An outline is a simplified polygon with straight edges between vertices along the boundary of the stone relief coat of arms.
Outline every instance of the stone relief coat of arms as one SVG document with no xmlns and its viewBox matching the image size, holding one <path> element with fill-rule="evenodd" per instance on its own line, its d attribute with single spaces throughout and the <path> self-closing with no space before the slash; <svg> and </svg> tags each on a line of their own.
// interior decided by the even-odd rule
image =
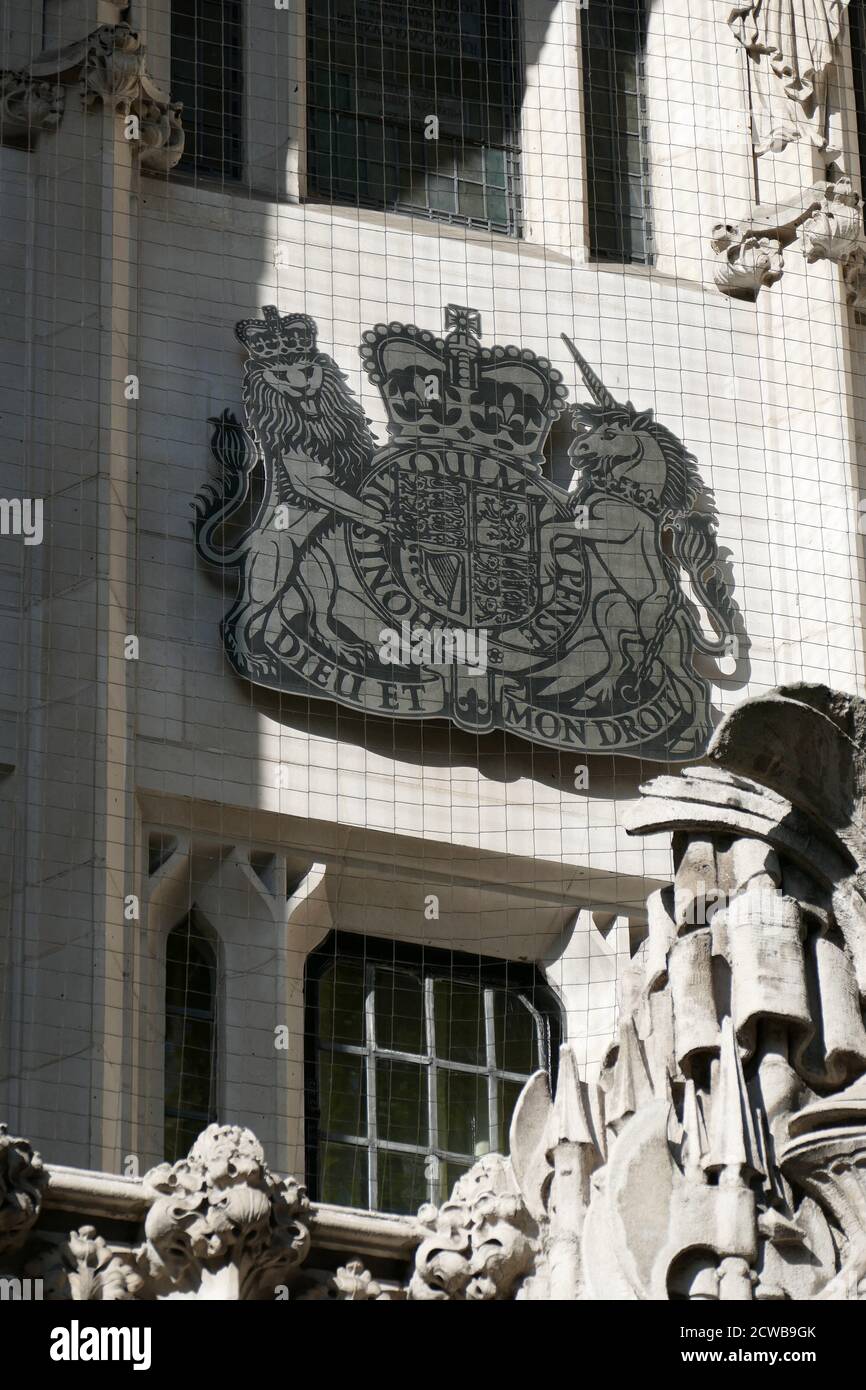
<svg viewBox="0 0 866 1390">
<path fill-rule="evenodd" d="M 204 562 L 237 573 L 237 595 L 222 624 L 226 652 L 238 675 L 276 691 L 332 700 L 363 712 L 404 719 L 444 718 L 478 735 L 499 728 L 559 749 L 687 760 L 703 752 L 711 730 L 710 684 L 694 660 L 732 654 L 737 613 L 717 550 L 715 508 L 690 453 L 651 413 L 617 402 L 567 338 L 592 400 L 569 407 L 560 372 L 530 350 L 480 344 L 480 316 L 472 309 L 448 306 L 445 337 L 401 323 L 382 324 L 363 334 L 360 358 L 387 407 L 389 440 L 380 445 L 337 363 L 318 348 L 315 321 L 270 307 L 235 330 L 247 354 L 243 388 L 244 425 L 224 410 L 211 439 L 221 482 L 203 487 L 196 499 L 195 544 Z M 567 490 L 544 472 L 544 448 L 551 426 L 568 409 L 573 434 L 567 453 L 575 478 Z"/>
</svg>

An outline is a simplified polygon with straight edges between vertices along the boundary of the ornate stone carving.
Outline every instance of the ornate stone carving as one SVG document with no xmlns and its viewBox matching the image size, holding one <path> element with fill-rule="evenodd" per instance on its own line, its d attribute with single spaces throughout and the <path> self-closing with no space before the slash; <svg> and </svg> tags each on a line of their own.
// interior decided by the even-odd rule
<svg viewBox="0 0 866 1390">
<path fill-rule="evenodd" d="M 842 269 L 847 301 L 855 311 L 866 312 L 866 246 L 857 246 L 842 264 Z"/>
<path fill-rule="evenodd" d="M 591 399 L 572 407 L 573 435 L 569 453 L 577 485 L 569 492 L 539 471 L 547 431 L 566 406 L 561 374 L 535 353 L 512 346 L 482 346 L 480 317 L 473 309 L 448 305 L 444 338 L 411 325 L 381 324 L 363 334 L 360 356 L 389 413 L 389 439 L 379 446 L 334 360 L 318 348 L 316 323 L 305 314 L 281 314 L 274 305 L 235 328 L 247 354 L 244 382 L 246 430 L 224 411 L 210 443 L 221 477 L 195 498 L 197 551 L 205 562 L 237 576 L 237 595 L 221 626 L 228 659 L 238 674 L 258 685 L 397 719 L 445 718 L 476 734 L 499 727 L 548 746 L 681 761 L 705 749 L 711 728 L 709 669 L 696 658 L 728 656 L 735 633 L 745 653 L 742 626 L 716 536 L 717 514 L 694 457 L 649 411 L 616 399 L 569 340 L 564 339 Z M 225 545 L 225 523 L 243 520 L 244 530 L 232 546 Z M 260 485 L 254 510 L 248 510 L 255 475 Z"/>
<path fill-rule="evenodd" d="M 351 1259 L 345 1266 L 340 1266 L 335 1273 L 305 1269 L 303 1283 L 311 1285 L 296 1296 L 296 1301 L 402 1301 L 405 1295 L 403 1290 L 383 1286 L 365 1266 L 361 1259 Z"/>
<path fill-rule="evenodd" d="M 673 830 L 676 871 L 674 890 L 655 901 L 648 938 L 623 982 L 620 1043 L 612 1050 L 602 1081 L 608 1099 L 614 1094 L 636 1036 L 653 1096 L 637 1106 L 618 1134 L 587 1214 L 583 1254 L 593 1297 L 765 1299 L 850 1296 L 864 1266 L 862 1171 L 857 1169 L 866 1056 L 863 1002 L 866 989 L 866 903 L 851 864 L 854 844 L 860 864 L 864 845 L 855 808 L 862 776 L 864 704 L 819 688 L 800 687 L 742 705 L 720 728 L 709 751 L 710 765 L 651 783 L 631 819 L 632 832 Z"/>
<path fill-rule="evenodd" d="M 488 1160 L 508 1196 L 505 1228 L 527 1230 L 523 1212 L 537 1224 L 518 1275 L 497 1282 L 491 1297 L 531 1299 L 718 1299 L 728 1301 L 866 1298 L 866 702 L 819 687 L 798 686 L 744 703 L 720 725 L 704 765 L 652 781 L 628 819 L 631 833 L 672 832 L 676 880 L 648 900 L 648 934 L 620 983 L 620 1024 L 597 1086 L 581 1084 L 569 1050 L 564 1048 L 553 1102 L 541 1073 L 527 1083 L 511 1123 L 511 1161 Z M 430 1235 L 418 1250 L 412 1297 L 465 1298 L 476 1248 L 484 1251 L 456 1191 L 457 1201 L 424 1218 Z"/>
<path fill-rule="evenodd" d="M 120 1251 L 111 1247 L 93 1226 L 83 1226 L 70 1234 L 67 1240 L 33 1260 L 26 1267 L 27 1276 L 42 1278 L 44 1286 L 43 1297 L 49 1300 L 98 1301 L 133 1301 L 146 1289 L 146 1275 L 139 1270 L 140 1257 L 137 1251 Z"/>
<path fill-rule="evenodd" d="M 483 1301 L 513 1298 L 528 1275 L 532 1273 L 540 1246 L 537 1226 L 522 1199 L 509 1162 L 497 1154 L 483 1158 L 455 1184 L 450 1200 L 438 1209 L 428 1204 L 421 1208 L 418 1215 L 421 1238 L 408 1295 L 411 1300 Z"/>
<path fill-rule="evenodd" d="M 249 1130 L 211 1125 L 201 1134 L 186 1159 L 153 1168 L 144 1179 L 146 1191 L 154 1198 L 145 1222 L 145 1235 L 152 1276 L 159 1287 L 171 1286 L 167 1297 L 273 1298 L 275 1286 L 286 1284 L 308 1253 L 311 1238 L 304 1222 L 309 1207 L 302 1187 L 292 1178 L 277 1180 L 268 1170 L 260 1144 Z"/>
<path fill-rule="evenodd" d="M 185 138 L 182 122 L 182 103 L 160 102 L 144 94 L 133 103 L 133 112 L 140 117 L 140 158 L 142 166 L 153 172 L 167 173 L 178 163 L 183 154 Z"/>
<path fill-rule="evenodd" d="M 29 148 L 41 131 L 56 128 L 62 117 L 65 99 L 65 90 L 59 83 L 34 77 L 27 71 L 0 70 L 0 142 L 23 145 Z"/>
<path fill-rule="evenodd" d="M 789 1123 L 789 1138 L 780 1155 L 783 1170 L 802 1185 L 831 1214 L 843 1236 L 840 1268 L 818 1296 L 823 1299 L 866 1299 L 866 1122 L 866 1080 L 862 1076 L 848 1089 L 829 1099 L 820 1100 L 798 1112 Z"/>
<path fill-rule="evenodd" d="M 866 236 L 864 232 L 863 198 L 854 191 L 850 179 L 845 178 L 828 187 L 820 205 L 802 225 L 803 242 L 807 261 L 829 260 L 841 266 L 847 301 L 854 309 L 862 311 L 866 306 Z"/>
<path fill-rule="evenodd" d="M 783 205 L 757 205 L 742 222 L 719 224 L 713 229 L 711 245 L 719 259 L 714 270 L 714 279 L 721 292 L 735 298 L 755 300 L 761 288 L 774 284 L 781 278 L 784 267 L 783 251 L 796 241 L 808 264 L 828 259 L 842 267 L 848 300 L 860 308 L 865 244 L 863 230 L 863 200 L 853 189 L 850 179 L 846 177 L 833 182 L 819 182 L 806 189 L 797 201 Z"/>
<path fill-rule="evenodd" d="M 784 267 L 781 238 L 752 231 L 737 224 L 721 224 L 714 229 L 711 242 L 712 248 L 721 259 L 714 269 L 714 280 L 721 292 L 733 298 L 754 301 L 760 289 L 776 283 L 781 277 Z"/>
<path fill-rule="evenodd" d="M 128 24 L 102 25 L 83 40 L 39 57 L 24 73 L 0 72 L 0 138 L 31 143 L 36 130 L 58 126 L 63 109 L 64 86 L 77 81 L 86 111 L 104 107 L 122 117 L 136 117 L 139 134 L 130 141 L 139 150 L 142 166 L 154 172 L 167 172 L 179 162 L 184 148 L 181 104 L 172 102 L 147 72 L 146 50 L 137 33 Z"/>
<path fill-rule="evenodd" d="M 544 1231 L 543 1259 L 536 1262 L 535 1279 L 524 1297 L 578 1300 L 583 1295 L 584 1283 L 581 1248 L 583 1224 L 590 1200 L 592 1175 L 603 1164 L 605 1151 L 604 1096 L 600 1089 L 579 1080 L 576 1058 L 568 1046 L 561 1049 L 555 1098 L 551 1100 L 546 1072 L 537 1072 L 524 1089 L 514 1113 L 510 1134 L 511 1165 L 528 1210 Z"/>
<path fill-rule="evenodd" d="M 847 0 L 737 0 L 727 21 L 748 56 L 754 148 L 757 154 L 782 151 L 789 142 L 804 141 L 824 150 L 827 146 L 828 86 L 838 50 L 838 41 Z"/>
<path fill-rule="evenodd" d="M 863 199 L 854 190 L 849 178 L 844 178 L 827 185 L 819 205 L 802 224 L 805 260 L 810 263 L 823 259 L 843 264 L 863 243 Z"/>
<path fill-rule="evenodd" d="M 332 1270 L 303 1268 L 315 1219 L 297 1182 L 272 1176 L 251 1132 L 212 1124 L 181 1163 L 160 1165 L 143 1180 L 148 1201 L 144 1244 L 132 1250 L 113 1247 L 87 1226 L 27 1269 L 45 1274 L 49 1298 L 245 1298 L 347 1301 L 432 1300 L 861 1300 L 866 1292 L 866 702 L 819 686 L 797 685 L 744 702 L 719 725 L 703 765 L 652 780 L 627 817 L 631 834 L 672 834 L 675 881 L 648 900 L 648 934 L 620 980 L 619 1026 L 596 1084 L 582 1082 L 572 1050 L 563 1047 L 554 1097 L 542 1072 L 529 1079 L 513 1115 L 510 1158 L 489 1154 L 457 1183 L 448 1203 L 419 1211 L 413 1271 L 406 1290 L 385 1284 L 358 1257 Z M 7 1250 L 23 1243 L 38 1214 L 45 1175 L 29 1144 L 0 1134 L 0 1228 Z"/>
<path fill-rule="evenodd" d="M 102 104 L 113 110 L 128 113 L 139 94 L 146 78 L 145 51 L 136 32 L 126 23 L 102 26 L 87 37 L 81 59 L 81 82 L 83 103 L 88 109 Z"/>
<path fill-rule="evenodd" d="M 47 1179 L 41 1159 L 26 1139 L 10 1137 L 4 1124 L 0 1124 L 0 1255 L 10 1254 L 23 1244 L 39 1215 L 45 1186 Z"/>
</svg>

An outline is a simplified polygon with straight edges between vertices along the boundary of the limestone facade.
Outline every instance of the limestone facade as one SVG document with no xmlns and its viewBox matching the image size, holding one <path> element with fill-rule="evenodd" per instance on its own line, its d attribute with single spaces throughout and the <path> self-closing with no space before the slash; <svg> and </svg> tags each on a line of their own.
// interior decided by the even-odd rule
<svg viewBox="0 0 866 1390">
<path fill-rule="evenodd" d="M 518 6 L 525 72 L 520 115 L 521 237 L 318 201 L 306 189 L 305 4 L 247 0 L 244 24 L 244 173 L 237 183 L 193 176 L 184 162 L 183 112 L 172 97 L 169 0 L 0 3 L 0 160 L 3 273 L 2 496 L 44 500 L 42 544 L 0 536 L 4 672 L 0 703 L 2 1073 L 5 1191 L 29 1193 L 22 1228 L 44 1207 L 75 1213 L 80 1225 L 43 1276 L 76 1298 L 85 1279 L 122 1297 L 190 1296 L 215 1279 L 218 1297 L 273 1297 L 257 1279 L 313 1297 L 665 1297 L 722 1282 L 791 1294 L 804 1262 L 821 1272 L 799 1298 L 860 1276 L 831 1253 L 837 1226 L 855 1249 L 848 1214 L 814 1197 L 819 1095 L 857 1084 L 858 946 L 847 882 L 853 853 L 827 806 L 819 814 L 837 838 L 819 869 L 769 827 L 780 797 L 809 812 L 759 757 L 682 774 L 671 760 L 550 748 L 502 730 L 479 736 L 451 725 L 375 717 L 242 681 L 227 660 L 219 629 L 235 593 L 195 555 L 191 504 L 213 472 L 210 420 L 245 409 L 236 325 L 269 307 L 315 320 L 319 348 L 338 364 L 382 445 L 389 420 L 357 350 L 374 325 L 399 323 L 441 335 L 446 305 L 470 306 L 481 315 L 484 344 L 517 344 L 560 372 L 570 403 L 587 400 L 586 380 L 562 333 L 617 400 L 652 412 L 693 457 L 718 511 L 718 545 L 742 624 L 730 656 L 707 666 L 714 724 L 779 687 L 821 684 L 852 698 L 864 690 L 861 455 L 866 397 L 860 274 L 866 248 L 847 4 L 812 0 L 830 35 L 819 71 L 785 90 L 746 5 L 738 28 L 714 0 L 653 0 L 646 9 L 644 134 L 653 237 L 651 266 L 598 262 L 590 256 L 580 7 L 570 0 L 525 0 Z M 305 1196 L 305 965 L 333 930 L 535 966 L 558 999 L 566 1047 L 554 1103 L 537 1083 L 518 1108 L 509 1163 L 491 1156 L 420 1218 L 341 1210 Z M 688 894 L 689 866 L 704 845 L 734 918 L 758 880 L 790 907 L 787 942 L 820 917 L 830 972 L 853 1010 L 845 1037 L 818 1059 L 749 1034 L 752 1004 L 680 1003 L 676 961 L 706 949 L 748 980 L 750 947 L 686 936 L 665 884 Z M 218 941 L 221 998 L 217 1120 L 189 1159 L 164 1170 L 165 937 L 194 906 Z M 625 1189 L 639 1119 L 651 1152 L 714 1252 L 705 1267 L 678 1262 L 677 1231 L 658 1229 L 657 1260 L 586 1273 L 582 1251 L 631 1238 L 603 1170 Z M 743 1112 L 744 1065 L 778 1089 L 744 1120 L 736 1155 L 712 1147 L 712 1113 Z M 230 1184 L 243 1188 L 244 1233 L 224 1233 L 222 1149 L 242 1154 Z M 800 1005 L 768 1010 L 809 1031 L 806 971 L 773 986 Z M 651 815 L 637 787 L 656 777 L 691 812 Z M 578 1176 L 551 1216 L 559 1144 L 579 1149 Z M 126 1249 L 105 1246 L 99 1222 L 122 1212 L 143 1231 Z M 184 1260 L 160 1224 L 177 1189 L 184 1191 Z M 682 1032 L 710 1030 L 684 1052 L 649 1011 L 660 998 Z M 682 1133 L 675 1153 L 651 1126 L 672 1105 Z M 491 1222 L 508 1233 L 494 1269 L 484 1245 Z M 716 1172 L 731 1175 L 731 1203 L 720 1209 Z M 44 1261 L 16 1234 L 14 1260 Z M 719 1062 L 687 1074 L 696 1049 Z M 442 1231 L 459 1257 L 441 1263 Z"/>
</svg>

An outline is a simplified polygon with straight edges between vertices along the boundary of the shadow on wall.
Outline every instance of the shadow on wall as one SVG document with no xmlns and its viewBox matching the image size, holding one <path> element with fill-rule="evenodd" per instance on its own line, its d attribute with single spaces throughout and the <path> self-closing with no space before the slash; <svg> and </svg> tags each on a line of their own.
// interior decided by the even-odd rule
<svg viewBox="0 0 866 1390">
<path fill-rule="evenodd" d="M 495 782 L 529 777 L 549 787 L 604 797 L 667 765 L 700 758 L 721 712 L 711 705 L 711 685 L 735 690 L 748 679 L 748 641 L 733 596 L 730 556 L 710 538 L 712 516 L 695 501 L 704 487 L 686 451 L 645 413 L 614 401 L 580 359 L 594 406 L 571 408 L 565 433 L 565 392 L 547 363 L 515 348 L 496 350 L 506 361 L 493 365 L 478 341 L 474 311 L 450 307 L 445 341 L 412 329 L 376 328 L 362 349 L 368 374 L 381 389 L 391 416 L 391 443 L 380 447 L 334 360 L 318 350 L 316 322 L 302 314 L 281 315 L 275 307 L 237 326 L 247 357 L 244 386 L 247 430 L 221 416 L 212 441 L 219 481 L 199 493 L 196 538 L 200 556 L 238 580 L 238 596 L 222 623 L 228 659 L 254 712 L 289 729 L 349 743 L 416 765 L 472 766 Z M 412 632 L 448 625 L 489 635 L 491 682 L 447 676 L 438 707 L 420 679 L 412 689 L 388 679 L 406 660 L 386 663 L 376 642 L 384 621 L 365 583 L 378 565 L 394 575 L 397 588 L 415 585 Z M 627 188 L 613 188 L 627 161 L 608 131 L 593 103 L 596 50 L 611 48 L 614 64 L 630 49 L 617 38 L 606 45 L 584 26 L 595 179 L 610 184 L 616 219 L 623 223 Z M 528 5 L 516 102 L 523 102 L 524 74 L 537 64 L 558 6 L 550 0 Z M 557 437 L 554 466 L 536 477 L 535 460 L 552 425 Z M 485 624 L 479 596 L 487 585 L 509 622 Z M 449 478 L 445 459 L 454 447 L 462 449 L 459 478 Z M 418 427 L 409 468 L 404 431 L 409 421 Z M 640 7 L 630 51 L 639 51 L 645 18 Z M 352 709 L 318 697 L 326 682 Z M 733 658 L 734 672 L 721 676 L 718 657 Z M 611 163 L 603 180 L 599 162 L 605 149 Z M 590 527 L 579 542 L 581 510 Z M 646 498 L 665 505 L 653 515 Z M 510 728 L 482 733 L 493 722 Z"/>
</svg>

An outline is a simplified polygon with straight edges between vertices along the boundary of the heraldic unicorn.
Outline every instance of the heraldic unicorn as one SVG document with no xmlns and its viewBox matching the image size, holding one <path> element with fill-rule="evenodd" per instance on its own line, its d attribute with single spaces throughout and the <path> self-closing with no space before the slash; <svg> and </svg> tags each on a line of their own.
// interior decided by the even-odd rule
<svg viewBox="0 0 866 1390">
<path fill-rule="evenodd" d="M 318 348 L 315 321 L 270 307 L 235 330 L 247 353 L 243 390 L 245 425 L 226 410 L 214 424 L 212 446 L 221 483 L 204 487 L 196 498 L 196 546 L 203 561 L 237 573 L 237 595 L 221 626 L 228 658 L 241 677 L 277 691 L 333 700 L 363 712 L 408 719 L 445 718 L 476 734 L 500 728 L 560 749 L 688 760 L 704 750 L 712 727 L 708 660 L 733 653 L 738 617 L 715 542 L 716 510 L 690 453 L 651 413 L 616 401 L 567 337 L 592 402 L 568 407 L 561 374 L 544 359 L 519 347 L 481 347 L 479 314 L 448 305 L 445 338 L 403 324 L 380 325 L 364 334 L 360 357 L 388 412 L 389 441 L 380 446 L 337 364 Z M 544 444 L 554 421 L 568 408 L 574 436 L 567 452 L 575 477 L 568 491 L 544 473 Z"/>
</svg>

